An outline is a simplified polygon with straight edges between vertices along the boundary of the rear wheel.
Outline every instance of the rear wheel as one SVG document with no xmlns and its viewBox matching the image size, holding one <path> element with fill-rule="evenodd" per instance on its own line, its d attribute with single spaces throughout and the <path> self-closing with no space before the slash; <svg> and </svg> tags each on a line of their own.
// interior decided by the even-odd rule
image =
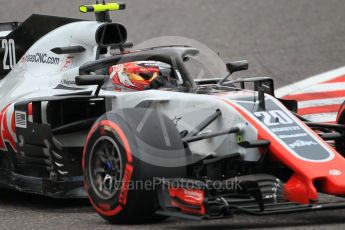
<svg viewBox="0 0 345 230">
<path fill-rule="evenodd" d="M 15 163 L 14 154 L 11 152 L 4 152 L 0 151 L 0 174 L 3 180 L 8 182 L 0 183 L 0 188 L 3 187 L 7 188 L 11 186 L 7 183 L 10 183 L 9 178 L 11 178 L 11 172 L 12 174 L 15 170 Z"/>
<path fill-rule="evenodd" d="M 141 223 L 158 221 L 165 218 L 155 213 L 158 208 L 156 195 L 159 184 L 158 178 L 167 177 L 186 177 L 186 164 L 169 167 L 158 164 L 154 161 L 159 157 L 163 157 L 166 161 L 173 153 L 179 158 L 186 158 L 183 144 L 180 136 L 176 128 L 170 120 L 165 116 L 155 111 L 151 111 L 140 109 L 130 109 L 115 113 L 109 113 L 101 117 L 92 128 L 89 134 L 84 150 L 83 164 L 86 190 L 89 196 L 90 201 L 98 213 L 104 218 L 112 223 L 121 224 Z M 162 141 L 163 134 L 159 130 L 159 118 L 163 118 L 163 122 L 170 140 L 170 146 L 166 146 Z M 150 111 L 150 116 L 143 122 L 143 117 Z M 138 131 L 139 124 L 141 129 Z M 152 162 L 147 159 L 153 159 Z"/>
<path fill-rule="evenodd" d="M 14 161 L 10 155 L 9 154 L 11 153 L 5 152 L 0 152 L 0 170 L 13 171 L 14 171 Z"/>
</svg>

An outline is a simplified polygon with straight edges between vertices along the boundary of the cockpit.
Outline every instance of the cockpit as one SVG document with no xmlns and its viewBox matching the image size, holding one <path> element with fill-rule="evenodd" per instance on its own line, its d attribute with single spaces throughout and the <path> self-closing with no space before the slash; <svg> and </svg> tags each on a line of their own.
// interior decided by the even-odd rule
<svg viewBox="0 0 345 230">
<path fill-rule="evenodd" d="M 104 58 L 85 64 L 79 68 L 80 74 L 82 77 L 84 75 L 89 76 L 94 74 L 107 76 L 109 77 L 106 89 L 111 89 L 110 85 L 111 85 L 113 89 L 120 91 L 127 90 L 135 90 L 160 89 L 179 88 L 190 89 L 196 86 L 196 85 L 185 64 L 190 58 L 198 54 L 198 50 L 190 47 L 177 46 L 179 47 L 164 47 L 150 48 L 150 49 L 118 54 Z M 112 84 L 108 83 L 110 78 Z"/>
</svg>

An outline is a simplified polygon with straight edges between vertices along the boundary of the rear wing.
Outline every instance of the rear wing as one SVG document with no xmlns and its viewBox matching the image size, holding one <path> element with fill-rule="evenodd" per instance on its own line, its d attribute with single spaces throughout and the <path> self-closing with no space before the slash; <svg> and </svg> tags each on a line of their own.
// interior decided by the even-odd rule
<svg viewBox="0 0 345 230">
<path fill-rule="evenodd" d="M 18 22 L 9 22 L 7 23 L 0 23 L 0 39 L 3 38 L 4 38 L 10 33 L 14 30 L 15 30 L 19 27 L 20 23 Z"/>
<path fill-rule="evenodd" d="M 15 65 L 31 46 L 43 36 L 61 26 L 74 22 L 81 21 L 80 19 L 77 19 L 60 17 L 34 14 L 22 23 L 15 22 L 5 23 L 0 23 L 0 80 L 6 76 L 14 67 Z"/>
</svg>

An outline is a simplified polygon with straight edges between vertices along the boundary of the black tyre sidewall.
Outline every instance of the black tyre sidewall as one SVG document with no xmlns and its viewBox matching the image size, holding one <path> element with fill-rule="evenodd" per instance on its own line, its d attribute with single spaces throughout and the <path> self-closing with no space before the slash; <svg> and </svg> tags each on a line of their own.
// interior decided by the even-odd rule
<svg viewBox="0 0 345 230">
<path fill-rule="evenodd" d="M 84 151 L 83 163 L 84 171 L 85 188 L 93 206 L 101 216 L 112 223 L 120 224 L 139 223 L 145 223 L 159 220 L 164 218 L 155 214 L 158 207 L 156 199 L 157 191 L 159 184 L 153 180 L 157 177 L 182 177 L 186 176 L 186 168 L 169 168 L 161 167 L 149 164 L 139 159 L 140 154 L 131 128 L 123 118 L 119 114 L 113 113 L 108 113 L 100 118 L 95 124 L 91 130 L 87 139 Z M 122 186 L 127 187 L 126 181 L 131 182 L 132 188 L 135 183 L 140 182 L 138 186 L 134 186 L 134 189 L 128 189 L 127 192 L 117 193 L 113 198 L 106 200 L 101 199 L 95 192 L 90 184 L 89 162 L 90 152 L 95 142 L 102 136 L 107 136 L 111 138 L 118 144 L 121 154 L 123 169 L 123 179 Z M 130 149 L 130 156 L 129 158 L 124 146 Z M 119 195 L 127 197 L 125 203 Z M 117 126 L 119 130 L 114 130 L 114 125 Z M 142 186 L 148 182 L 148 187 Z M 126 191 L 126 189 L 121 187 L 121 190 Z M 104 125 L 105 123 L 113 125 Z M 122 134 L 118 132 L 120 130 Z"/>
</svg>

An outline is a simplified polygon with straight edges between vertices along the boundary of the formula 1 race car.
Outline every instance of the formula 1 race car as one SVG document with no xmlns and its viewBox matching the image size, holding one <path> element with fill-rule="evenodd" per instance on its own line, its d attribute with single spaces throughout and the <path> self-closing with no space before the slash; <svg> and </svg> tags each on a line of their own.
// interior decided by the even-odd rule
<svg viewBox="0 0 345 230">
<path fill-rule="evenodd" d="M 307 120 L 296 113 L 298 107 L 296 101 L 275 98 L 273 80 L 268 77 L 249 78 L 233 80 L 231 74 L 249 68 L 245 60 L 225 64 L 229 73 L 226 77 L 194 80 L 188 65 L 198 54 L 198 50 L 188 46 L 166 46 L 131 51 L 132 45 L 127 42 L 127 30 L 123 25 L 111 22 L 108 11 L 125 9 L 125 5 L 116 3 L 80 6 L 80 12 L 96 12 L 96 21 L 91 21 L 40 15 L 33 15 L 22 23 L 0 23 L 1 48 L 0 53 L 0 108 L 0 182 L 20 191 L 60 198 L 87 197 L 100 215 L 112 223 L 138 223 L 161 220 L 167 216 L 174 216 L 192 219 L 206 219 L 231 217 L 236 211 L 259 215 L 337 208 L 345 208 L 345 203 L 322 203 L 319 198 L 319 192 L 340 197 L 345 195 L 345 105 L 340 109 L 337 124 L 317 123 Z M 253 90 L 247 89 L 248 85 L 253 85 Z"/>
</svg>

